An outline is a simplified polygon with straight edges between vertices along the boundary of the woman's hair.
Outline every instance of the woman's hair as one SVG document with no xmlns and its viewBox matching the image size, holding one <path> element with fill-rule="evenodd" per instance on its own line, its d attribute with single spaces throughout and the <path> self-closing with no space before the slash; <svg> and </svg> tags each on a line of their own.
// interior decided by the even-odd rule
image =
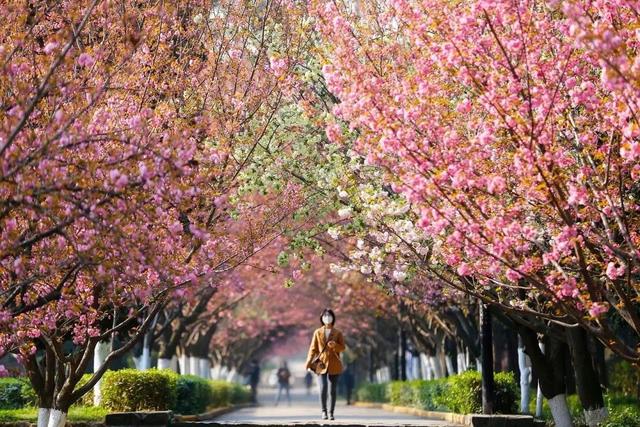
<svg viewBox="0 0 640 427">
<path fill-rule="evenodd" d="M 331 309 L 325 308 L 322 312 L 320 316 L 320 322 L 323 327 L 324 325 L 324 323 L 322 321 L 322 317 L 326 314 L 330 314 L 333 318 L 332 326 L 333 325 L 335 325 L 336 317 L 334 313 Z"/>
</svg>

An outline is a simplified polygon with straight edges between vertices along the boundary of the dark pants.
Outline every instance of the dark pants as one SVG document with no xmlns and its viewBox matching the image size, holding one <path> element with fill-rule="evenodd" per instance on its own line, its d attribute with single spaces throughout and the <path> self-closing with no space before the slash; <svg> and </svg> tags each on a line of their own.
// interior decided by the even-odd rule
<svg viewBox="0 0 640 427">
<path fill-rule="evenodd" d="M 327 388 L 329 388 L 330 402 L 330 408 L 329 413 L 333 414 L 335 409 L 337 390 L 337 386 L 339 375 L 320 374 L 318 377 L 320 392 L 320 400 L 323 413 L 327 411 Z"/>
<path fill-rule="evenodd" d="M 347 405 L 349 405 L 351 404 L 351 400 L 352 392 L 353 388 L 348 386 L 346 388 L 346 395 Z"/>
</svg>

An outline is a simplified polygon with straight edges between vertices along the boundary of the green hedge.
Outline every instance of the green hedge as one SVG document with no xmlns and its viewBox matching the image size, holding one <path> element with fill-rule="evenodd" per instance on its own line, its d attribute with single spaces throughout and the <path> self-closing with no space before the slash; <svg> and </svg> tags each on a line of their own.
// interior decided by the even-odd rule
<svg viewBox="0 0 640 427">
<path fill-rule="evenodd" d="M 442 405 L 448 408 L 453 412 L 465 414 L 472 413 L 480 413 L 482 409 L 481 384 L 481 374 L 476 371 L 469 371 L 451 377 L 447 383 L 446 392 L 441 395 L 438 400 Z M 495 385 L 495 407 L 494 409 L 496 413 L 517 413 L 517 408 L 518 390 L 513 373 L 505 372 L 499 372 L 494 375 Z"/>
<path fill-rule="evenodd" d="M 387 384 L 387 395 L 389 403 L 398 406 L 413 406 L 414 402 L 414 382 L 398 381 L 394 381 Z"/>
<path fill-rule="evenodd" d="M 102 406 L 106 409 L 113 411 L 172 410 L 181 414 L 195 414 L 205 412 L 208 408 L 250 402 L 250 393 L 248 387 L 223 381 L 213 381 L 194 376 L 181 376 L 170 370 L 152 370 L 142 371 L 131 369 L 108 371 L 101 380 L 102 398 Z M 37 397 L 28 380 L 19 378 L 0 378 L 0 410 L 20 410 L 23 408 L 36 407 Z M 72 406 L 78 408 L 91 408 L 93 404 L 93 390 L 91 390 Z M 79 382 L 77 388 L 87 383 L 93 374 L 85 374 Z"/>
<path fill-rule="evenodd" d="M 621 427 L 640 426 L 640 409 L 637 407 L 625 407 L 627 408 L 622 408 L 611 411 L 610 416 L 601 425 L 601 427 Z"/>
<path fill-rule="evenodd" d="M 144 371 L 133 369 L 122 370 L 106 372 L 102 380 L 102 404 L 105 408 L 115 411 L 167 410 L 176 406 L 176 384 L 178 375 L 170 371 L 152 369 Z"/>
<path fill-rule="evenodd" d="M 209 381 L 196 376 L 186 375 L 178 377 L 176 384 L 176 393 L 177 401 L 174 410 L 181 414 L 196 414 L 205 412 L 206 408 L 213 400 L 213 389 Z"/>
<path fill-rule="evenodd" d="M 244 403 L 250 401 L 250 392 L 247 387 L 223 381 L 212 381 L 189 375 L 181 376 L 169 370 L 155 370 L 140 371 L 133 369 L 106 372 L 102 382 L 103 407 L 116 411 L 171 410 L 184 415 L 201 413 L 212 407 L 227 406 L 231 404 Z"/>
<path fill-rule="evenodd" d="M 231 390 L 230 397 L 231 399 L 230 404 L 238 404 L 247 403 L 251 402 L 251 394 L 250 389 L 246 386 L 241 385 L 237 383 L 231 383 Z M 215 390 L 215 384 L 214 387 Z"/>
<path fill-rule="evenodd" d="M 447 386 L 447 378 L 440 379 L 427 381 L 428 380 L 419 380 L 414 382 L 413 393 L 414 397 L 412 406 L 413 406 L 427 410 L 438 411 L 446 411 L 447 409 L 438 399 L 438 397 L 443 395 Z"/>
<path fill-rule="evenodd" d="M 375 402 L 387 402 L 397 406 L 406 406 L 429 410 L 449 411 L 459 413 L 479 413 L 481 409 L 481 375 L 475 371 L 468 371 L 464 373 L 437 380 L 396 381 L 383 384 L 365 384 L 357 390 L 357 400 Z M 500 413 L 516 413 L 517 409 L 518 390 L 513 373 L 496 373 L 494 377 L 496 385 L 496 403 L 495 412 Z"/>
<path fill-rule="evenodd" d="M 638 386 L 640 383 L 640 370 L 636 368 L 626 361 L 619 361 L 612 366 L 609 381 L 610 379 L 610 387 L 611 391 L 631 397 L 637 396 Z"/>
<path fill-rule="evenodd" d="M 35 406 L 37 402 L 37 397 L 27 378 L 6 378 L 0 378 L 0 409 L 16 409 L 28 406 Z"/>
<path fill-rule="evenodd" d="M 356 396 L 359 401 L 368 402 L 372 402 L 379 403 L 388 402 L 387 393 L 387 384 L 365 383 L 356 390 Z"/>
</svg>

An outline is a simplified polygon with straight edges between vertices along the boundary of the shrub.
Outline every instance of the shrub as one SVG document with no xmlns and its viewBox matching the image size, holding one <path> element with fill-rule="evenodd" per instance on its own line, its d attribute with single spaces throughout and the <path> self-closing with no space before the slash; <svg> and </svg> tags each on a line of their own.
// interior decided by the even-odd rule
<svg viewBox="0 0 640 427">
<path fill-rule="evenodd" d="M 388 402 L 387 393 L 387 384 L 365 383 L 359 387 L 356 393 L 357 400 L 367 402 L 374 402 L 381 403 Z"/>
<path fill-rule="evenodd" d="M 0 381 L 0 409 L 16 409 L 25 406 L 24 403 L 22 393 L 22 381 L 15 378 L 2 378 Z"/>
<path fill-rule="evenodd" d="M 477 413 L 481 411 L 481 375 L 476 371 L 467 371 L 460 374 L 449 377 L 447 383 L 445 392 L 437 398 L 437 403 L 447 408 L 453 412 L 465 414 L 472 413 Z"/>
<path fill-rule="evenodd" d="M 637 396 L 640 385 L 640 370 L 633 367 L 628 361 L 621 361 L 613 365 L 610 376 L 610 386 L 613 391 L 620 393 L 626 396 L 633 397 Z"/>
<path fill-rule="evenodd" d="M 461 374 L 448 377 L 446 391 L 436 399 L 437 403 L 447 408 L 453 412 L 465 414 L 472 413 L 480 413 L 482 408 L 481 385 L 481 376 L 479 372 L 475 371 L 468 371 Z M 518 390 L 513 373 L 496 373 L 494 377 L 495 379 L 495 386 L 496 400 L 494 409 L 496 413 L 515 413 L 517 409 Z"/>
<path fill-rule="evenodd" d="M 217 407 L 228 406 L 231 402 L 232 388 L 231 384 L 225 381 L 221 380 L 214 380 L 210 382 L 212 389 L 212 397 L 211 406 Z"/>
<path fill-rule="evenodd" d="M 29 381 L 25 378 L 0 378 L 0 409 L 16 409 L 28 406 L 35 406 L 37 402 L 37 397 Z"/>
<path fill-rule="evenodd" d="M 517 413 L 518 409 L 519 394 L 519 390 L 516 384 L 515 376 L 513 372 L 499 372 L 494 375 L 495 383 L 495 411 L 499 413 L 510 414 Z"/>
<path fill-rule="evenodd" d="M 640 426 L 640 410 L 636 407 L 628 407 L 612 411 L 608 419 L 604 421 L 601 425 L 601 427 L 621 427 Z"/>
<path fill-rule="evenodd" d="M 178 375 L 170 371 L 153 369 L 145 371 L 141 371 L 133 369 L 127 369 L 116 371 L 109 371 L 104 375 L 102 383 L 102 404 L 105 408 L 115 411 L 167 410 L 176 407 L 176 383 Z"/>
<path fill-rule="evenodd" d="M 30 382 L 26 379 L 23 379 L 22 394 L 23 399 L 25 407 L 36 407 L 38 404 L 38 397 Z"/>
<path fill-rule="evenodd" d="M 414 406 L 414 398 L 413 383 L 404 381 L 392 381 L 387 386 L 387 392 L 388 402 L 396 406 Z"/>
<path fill-rule="evenodd" d="M 89 407 L 93 406 L 94 395 L 93 388 L 79 399 L 74 405 L 76 407 Z M 91 378 L 93 374 L 84 374 L 80 380 L 76 385 L 75 390 L 86 384 Z"/>
<path fill-rule="evenodd" d="M 234 383 L 233 382 L 232 386 L 230 399 L 232 404 L 248 403 L 251 399 L 251 393 L 249 387 Z"/>
<path fill-rule="evenodd" d="M 428 410 L 446 410 L 446 407 L 439 403 L 440 397 L 446 389 L 447 378 L 432 380 L 418 380 L 413 382 L 413 405 L 421 409 Z"/>
<path fill-rule="evenodd" d="M 182 415 L 204 413 L 207 407 L 213 400 L 213 385 L 208 381 L 199 377 L 190 375 L 185 375 L 177 377 L 176 384 L 176 404 L 173 409 L 178 413 Z"/>
</svg>

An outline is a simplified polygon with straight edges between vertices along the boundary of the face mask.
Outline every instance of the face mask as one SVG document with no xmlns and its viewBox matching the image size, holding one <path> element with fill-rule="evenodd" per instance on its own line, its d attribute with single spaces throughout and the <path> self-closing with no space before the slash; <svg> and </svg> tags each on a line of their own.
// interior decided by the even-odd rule
<svg viewBox="0 0 640 427">
<path fill-rule="evenodd" d="M 326 315 L 322 317 L 322 322 L 326 325 L 333 323 L 333 317 L 330 315 Z"/>
</svg>

